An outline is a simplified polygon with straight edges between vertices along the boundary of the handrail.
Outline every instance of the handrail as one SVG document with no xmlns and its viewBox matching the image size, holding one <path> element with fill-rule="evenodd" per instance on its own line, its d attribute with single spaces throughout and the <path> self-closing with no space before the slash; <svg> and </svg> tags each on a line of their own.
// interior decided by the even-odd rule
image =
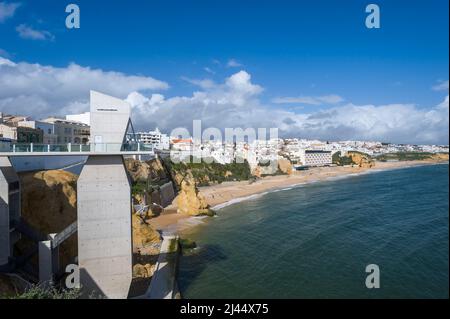
<svg viewBox="0 0 450 319">
<path fill-rule="evenodd" d="M 16 143 L 10 145 L 9 152 L 14 153 L 55 153 L 53 152 L 62 153 L 106 153 L 129 152 L 154 152 L 154 146 L 150 144 L 136 143 L 122 143 L 124 144 L 109 143 L 76 144 L 69 143 L 65 144 L 46 144 L 24 143 Z"/>
</svg>

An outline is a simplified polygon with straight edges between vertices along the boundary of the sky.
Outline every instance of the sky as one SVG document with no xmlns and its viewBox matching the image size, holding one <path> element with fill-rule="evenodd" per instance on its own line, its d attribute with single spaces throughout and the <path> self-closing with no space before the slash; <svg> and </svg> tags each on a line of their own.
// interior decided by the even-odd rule
<svg viewBox="0 0 450 319">
<path fill-rule="evenodd" d="M 125 99 L 132 105 L 134 126 L 140 130 L 151 130 L 157 127 L 168 133 L 177 126 L 191 129 L 193 120 L 202 119 L 202 128 L 277 127 L 281 137 L 315 138 L 325 140 L 372 140 L 397 143 L 448 144 L 449 136 L 449 72 L 449 4 L 447 0 L 388 1 L 334 0 L 299 1 L 173 0 L 124 0 L 111 1 L 91 0 L 53 1 L 0 0 L 0 112 L 27 115 L 37 119 L 52 115 L 60 116 L 89 111 L 89 90 L 93 89 Z M 380 7 L 380 29 L 368 29 L 365 24 L 366 16 L 365 7 L 374 2 Z M 67 14 L 64 9 L 71 2 L 80 7 L 80 29 L 68 29 L 65 24 Z"/>
</svg>

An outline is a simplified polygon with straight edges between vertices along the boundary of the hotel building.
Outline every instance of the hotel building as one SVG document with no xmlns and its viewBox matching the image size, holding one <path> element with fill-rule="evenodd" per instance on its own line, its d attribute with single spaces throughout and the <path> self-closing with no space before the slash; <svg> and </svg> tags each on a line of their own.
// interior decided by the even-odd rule
<svg viewBox="0 0 450 319">
<path fill-rule="evenodd" d="M 300 153 L 300 162 L 305 166 L 322 166 L 331 165 L 332 163 L 332 155 L 331 151 L 319 150 L 302 150 Z"/>
</svg>

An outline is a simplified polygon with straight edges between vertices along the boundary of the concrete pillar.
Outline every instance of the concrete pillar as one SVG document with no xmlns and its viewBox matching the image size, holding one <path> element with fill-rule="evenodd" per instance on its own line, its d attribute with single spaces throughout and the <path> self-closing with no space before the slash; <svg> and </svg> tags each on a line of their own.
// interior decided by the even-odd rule
<svg viewBox="0 0 450 319">
<path fill-rule="evenodd" d="M 39 263 L 39 282 L 45 285 L 52 285 L 54 282 L 54 275 L 58 272 L 59 268 L 59 247 L 52 248 L 52 240 L 56 234 L 50 234 L 50 239 L 46 241 L 42 241 L 38 243 Z"/>
<path fill-rule="evenodd" d="M 108 298 L 127 298 L 132 278 L 132 244 L 131 205 L 131 187 L 122 156 L 110 155 L 112 156 L 91 155 L 88 159 L 81 173 L 77 183 L 78 227 L 78 254 L 80 274 L 80 282 L 84 291 L 88 294 L 92 292 L 102 295 Z"/>
<path fill-rule="evenodd" d="M 14 221 L 18 222 L 20 218 L 20 181 L 8 157 L 0 157 L 0 267 L 7 265 L 12 254 L 13 246 L 19 238 L 17 232 L 11 230 L 10 224 Z"/>
</svg>

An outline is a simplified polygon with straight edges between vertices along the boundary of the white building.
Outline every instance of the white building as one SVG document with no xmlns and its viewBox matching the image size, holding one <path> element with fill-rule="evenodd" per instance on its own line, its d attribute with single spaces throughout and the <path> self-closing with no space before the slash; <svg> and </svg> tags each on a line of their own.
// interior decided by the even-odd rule
<svg viewBox="0 0 450 319">
<path fill-rule="evenodd" d="M 159 129 L 157 127 L 154 131 L 144 132 L 139 132 L 135 134 L 137 141 L 137 142 L 149 145 L 153 145 L 155 149 L 162 150 L 169 150 L 170 148 L 170 138 L 168 135 L 161 133 Z"/>
<path fill-rule="evenodd" d="M 302 150 L 300 153 L 300 160 L 303 166 L 320 166 L 331 165 L 332 163 L 332 152 L 330 151 L 318 150 Z"/>
<path fill-rule="evenodd" d="M 82 122 L 72 121 L 51 117 L 41 121 L 55 125 L 54 126 L 54 133 L 57 137 L 56 144 L 65 144 L 69 143 L 78 144 L 85 144 L 89 143 L 90 137 L 90 126 Z"/>
</svg>

